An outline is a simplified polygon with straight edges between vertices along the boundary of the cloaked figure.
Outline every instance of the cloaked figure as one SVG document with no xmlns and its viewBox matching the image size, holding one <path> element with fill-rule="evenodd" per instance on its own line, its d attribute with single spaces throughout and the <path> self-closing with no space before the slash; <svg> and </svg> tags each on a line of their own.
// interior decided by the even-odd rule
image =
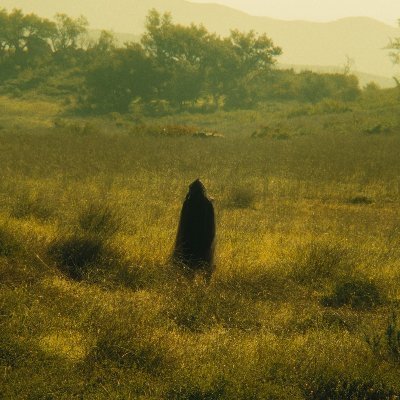
<svg viewBox="0 0 400 400">
<path fill-rule="evenodd" d="M 207 280 L 210 279 L 214 268 L 213 257 L 214 259 L 215 236 L 215 220 L 214 209 L 211 200 L 207 197 L 205 187 L 198 178 L 189 186 L 189 190 L 182 207 L 173 257 L 174 263 L 184 266 L 191 272 L 203 272 Z"/>
</svg>

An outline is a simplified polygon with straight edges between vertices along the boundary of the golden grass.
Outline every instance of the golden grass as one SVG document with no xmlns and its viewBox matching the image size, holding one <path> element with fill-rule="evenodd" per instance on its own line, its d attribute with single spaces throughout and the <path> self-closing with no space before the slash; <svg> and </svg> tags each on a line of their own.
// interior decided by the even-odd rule
<svg viewBox="0 0 400 400">
<path fill-rule="evenodd" d="M 127 127 L 95 131 L 83 136 L 64 129 L 38 130 L 32 135 L 8 130 L 0 135 L 1 203 L 0 220 L 22 245 L 14 254 L 0 258 L 0 374 L 0 398 L 105 399 L 397 399 L 400 395 L 398 375 L 400 347 L 387 334 L 389 326 L 400 331 L 390 316 L 399 311 L 400 290 L 400 218 L 399 213 L 400 129 L 394 127 L 391 133 L 373 136 L 354 131 L 351 117 L 332 115 L 349 130 L 339 135 L 321 126 L 326 117 L 308 117 L 312 134 L 291 136 L 288 140 L 250 138 L 251 117 L 262 125 L 265 117 L 256 111 L 213 116 L 236 126 L 235 133 L 221 140 L 129 134 Z M 201 176 L 215 203 L 217 219 L 217 269 L 209 286 L 200 279 L 190 282 L 168 263 L 175 236 L 180 208 L 190 181 Z M 62 240 L 73 234 L 99 235 L 115 257 L 92 267 L 77 282 L 62 273 L 48 250 L 55 240 Z M 382 303 L 357 307 L 327 305 L 326 299 L 334 295 L 336 286 L 357 277 L 382 293 Z M 79 225 L 90 204 L 105 204 L 121 217 L 118 231 L 105 236 L 98 232 L 85 232 Z M 242 188 L 239 198 L 252 200 L 239 204 L 232 201 L 236 186 Z M 48 213 L 38 214 L 31 201 L 47 208 Z M 193 126 L 202 118 L 186 116 Z M 15 215 L 15 204 L 26 212 Z M 241 121 L 247 130 L 239 137 Z M 45 120 L 56 108 L 42 113 Z M 221 121 L 220 131 L 230 128 Z M 18 105 L 8 106 L 17 113 Z M 358 197 L 369 201 L 352 201 Z"/>
</svg>

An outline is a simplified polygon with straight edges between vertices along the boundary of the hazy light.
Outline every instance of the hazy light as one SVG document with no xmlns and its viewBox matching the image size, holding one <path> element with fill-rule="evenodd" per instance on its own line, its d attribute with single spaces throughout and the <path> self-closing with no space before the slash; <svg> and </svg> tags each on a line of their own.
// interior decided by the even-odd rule
<svg viewBox="0 0 400 400">
<path fill-rule="evenodd" d="M 242 10 L 253 15 L 259 15 L 288 20 L 330 21 L 351 16 L 365 16 L 381 20 L 393 25 L 397 25 L 397 21 L 400 17 L 400 0 L 294 0 L 191 0 L 192 2 L 205 3 L 218 3 Z"/>
</svg>

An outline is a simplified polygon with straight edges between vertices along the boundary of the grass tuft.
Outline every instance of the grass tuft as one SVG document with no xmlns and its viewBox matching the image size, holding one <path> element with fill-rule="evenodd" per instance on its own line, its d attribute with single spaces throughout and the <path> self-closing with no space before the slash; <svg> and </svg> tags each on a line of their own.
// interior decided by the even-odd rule
<svg viewBox="0 0 400 400">
<path fill-rule="evenodd" d="M 8 257 L 17 254 L 20 249 L 20 244 L 16 238 L 13 232 L 6 226 L 8 225 L 0 225 L 0 256 L 3 257 Z"/>
<path fill-rule="evenodd" d="M 351 276 L 336 283 L 332 294 L 330 296 L 323 298 L 323 304 L 327 306 L 338 307 L 345 306 L 349 306 L 355 309 L 363 310 L 372 308 L 381 305 L 385 302 L 385 297 L 378 285 L 374 282 L 360 276 Z"/>
<path fill-rule="evenodd" d="M 17 198 L 13 204 L 12 203 L 11 214 L 12 216 L 19 219 L 33 217 L 42 220 L 48 220 L 54 213 L 54 211 L 50 204 L 47 202 L 45 198 L 35 193 L 28 191 L 23 191 Z"/>
<path fill-rule="evenodd" d="M 231 208 L 245 209 L 254 207 L 257 197 L 257 192 L 252 187 L 246 186 L 233 186 L 229 191 L 227 195 L 226 202 L 227 206 Z"/>
<path fill-rule="evenodd" d="M 348 200 L 348 203 L 355 205 L 369 205 L 373 203 L 373 200 L 370 198 L 366 196 L 356 196 Z"/>
<path fill-rule="evenodd" d="M 79 280 L 83 278 L 86 272 L 92 267 L 98 265 L 105 250 L 105 244 L 101 238 L 92 235 L 81 235 L 78 234 L 64 238 L 60 238 L 53 242 L 49 249 L 49 254 L 59 266 L 61 270 L 73 279 Z"/>
<path fill-rule="evenodd" d="M 81 229 L 90 234 L 99 235 L 103 237 L 111 237 L 120 229 L 122 222 L 121 218 L 112 206 L 100 203 L 90 203 L 85 209 L 81 211 L 78 217 L 78 222 Z"/>
<path fill-rule="evenodd" d="M 333 280 L 352 272 L 355 266 L 355 261 L 354 254 L 347 248 L 338 243 L 333 243 L 321 241 L 315 241 L 297 250 L 297 255 L 292 262 L 292 269 L 291 273 L 293 278 L 298 282 L 302 284 L 317 284 L 326 281 Z"/>
</svg>

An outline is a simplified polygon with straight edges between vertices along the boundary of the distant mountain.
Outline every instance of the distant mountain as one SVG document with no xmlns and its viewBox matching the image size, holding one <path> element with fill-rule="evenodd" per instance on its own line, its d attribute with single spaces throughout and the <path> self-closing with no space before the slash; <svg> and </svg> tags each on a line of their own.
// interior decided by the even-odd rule
<svg viewBox="0 0 400 400">
<path fill-rule="evenodd" d="M 151 8 L 155 8 L 162 12 L 171 11 L 175 22 L 187 24 L 191 22 L 204 24 L 209 30 L 224 35 L 234 28 L 244 31 L 254 30 L 260 33 L 266 32 L 285 53 L 278 59 L 281 64 L 333 67 L 338 68 L 346 63 L 346 56 L 353 60 L 353 69 L 375 76 L 390 78 L 398 72 L 388 57 L 388 51 L 384 49 L 391 38 L 400 37 L 400 29 L 388 25 L 373 19 L 364 17 L 347 18 L 327 23 L 321 23 L 301 21 L 283 21 L 265 17 L 255 17 L 222 5 L 194 3 L 182 0 L 103 0 L 66 0 L 0 0 L 0 7 L 11 9 L 15 7 L 44 16 L 51 17 L 57 12 L 65 12 L 72 16 L 85 15 L 93 28 L 105 29 L 137 35 L 143 34 L 145 17 Z"/>
</svg>

